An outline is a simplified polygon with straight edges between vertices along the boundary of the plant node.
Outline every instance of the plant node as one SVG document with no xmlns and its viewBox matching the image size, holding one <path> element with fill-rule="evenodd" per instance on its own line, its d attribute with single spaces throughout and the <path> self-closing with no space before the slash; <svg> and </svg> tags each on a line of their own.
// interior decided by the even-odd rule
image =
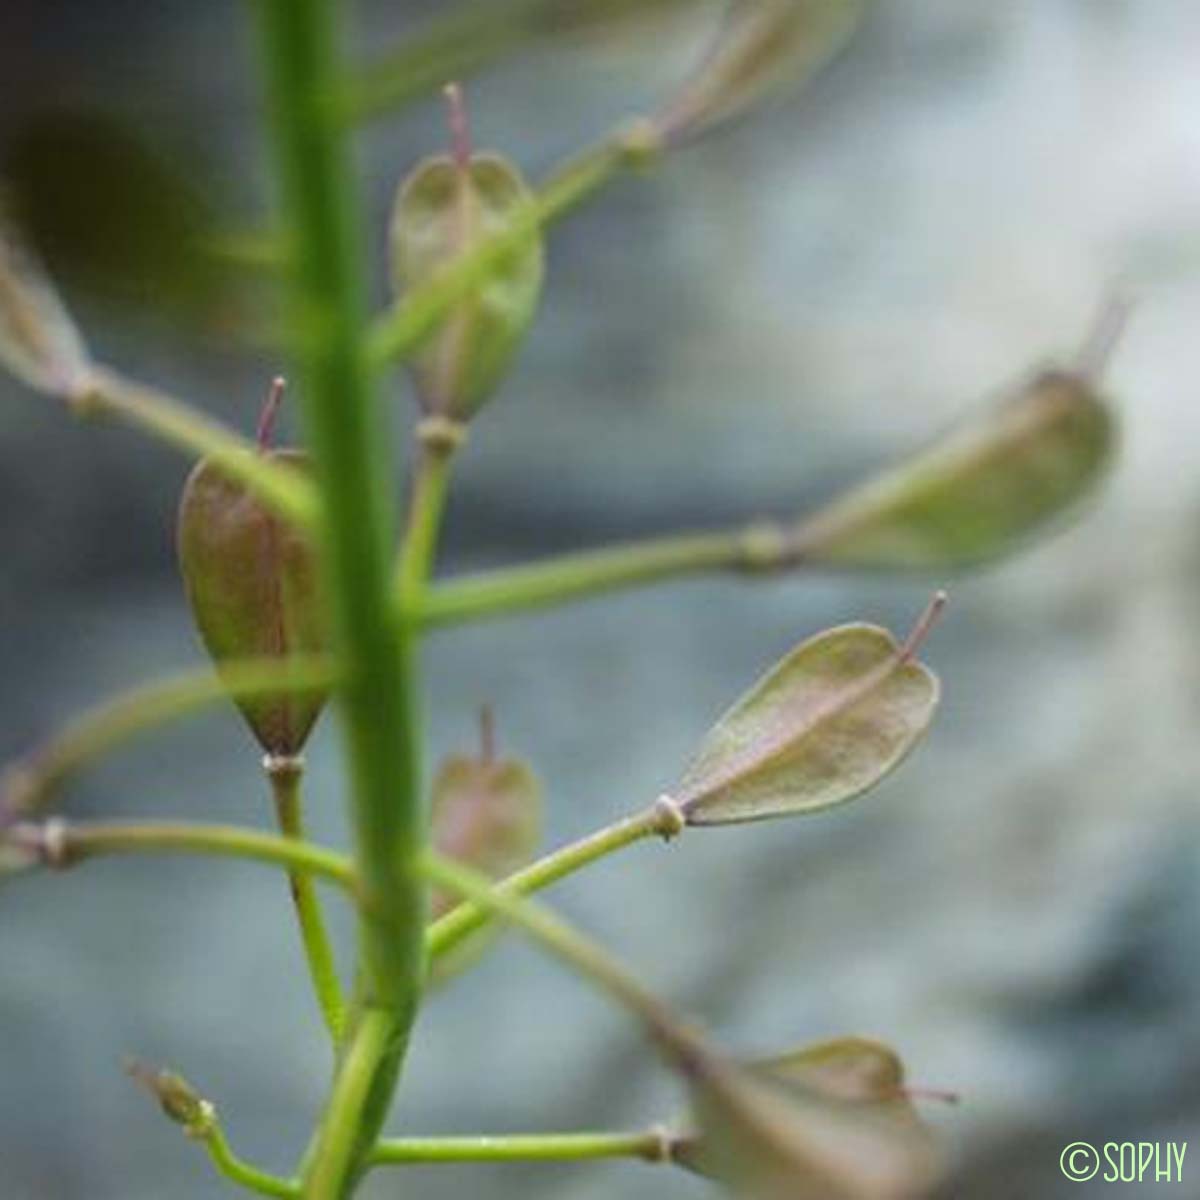
<svg viewBox="0 0 1200 1200">
<path fill-rule="evenodd" d="M 656 799 L 653 808 L 656 820 L 655 831 L 667 842 L 671 841 L 686 829 L 687 822 L 684 810 L 670 795 L 664 793 Z"/>
</svg>

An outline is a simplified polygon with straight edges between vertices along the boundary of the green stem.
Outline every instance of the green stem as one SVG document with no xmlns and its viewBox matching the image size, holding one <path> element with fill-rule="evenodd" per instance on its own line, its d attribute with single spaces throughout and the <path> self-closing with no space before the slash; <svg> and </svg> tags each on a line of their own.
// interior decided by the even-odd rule
<svg viewBox="0 0 1200 1200">
<path fill-rule="evenodd" d="M 231 1149 L 222 1129 L 215 1121 L 203 1139 L 212 1161 L 218 1172 L 239 1186 L 262 1195 L 287 1199 L 300 1196 L 299 1181 L 282 1178 L 265 1172 L 238 1158 Z"/>
<path fill-rule="evenodd" d="M 326 928 L 319 896 L 310 877 L 303 872 L 291 871 L 289 877 L 290 889 L 306 958 L 316 997 L 327 1028 L 335 1046 L 341 1043 L 345 1023 L 345 1007 L 335 959 Z M 307 843 L 303 814 L 301 787 L 303 767 L 299 759 L 268 758 L 266 765 L 281 834 L 300 843 Z"/>
<path fill-rule="evenodd" d="M 371 1161 L 378 1165 L 459 1162 L 552 1161 L 623 1158 L 637 1158 L 656 1163 L 669 1161 L 669 1135 L 659 1129 L 644 1132 L 551 1134 L 386 1139 L 379 1142 L 372 1153 Z"/>
<path fill-rule="evenodd" d="M 680 1043 L 689 1036 L 675 1016 L 619 962 L 603 948 L 542 907 L 493 885 L 488 877 L 426 849 L 420 861 L 422 871 L 432 883 L 457 894 L 517 926 L 636 1015 L 663 1041 L 673 1044 Z"/>
<path fill-rule="evenodd" d="M 381 1076 L 381 1065 L 395 1062 L 396 1027 L 392 1014 L 383 1009 L 366 1007 L 359 1017 L 344 1052 L 327 1109 L 329 1116 L 323 1126 L 306 1174 L 304 1195 L 309 1198 L 341 1196 L 352 1185 L 371 1146 L 363 1144 L 368 1126 L 374 1124 L 371 1109 Z M 374 1141 L 378 1129 L 370 1129 L 369 1136 Z"/>
<path fill-rule="evenodd" d="M 486 572 L 443 583 L 429 590 L 422 613 L 423 623 L 432 627 L 465 622 L 540 607 L 550 606 L 624 587 L 643 585 L 666 578 L 722 570 L 753 572 L 780 568 L 791 559 L 783 532 L 768 524 L 754 524 L 742 529 L 661 538 L 561 556 L 545 562 Z"/>
<path fill-rule="evenodd" d="M 367 345 L 371 364 L 377 370 L 409 356 L 461 298 L 485 282 L 497 265 L 533 232 L 566 215 L 625 169 L 650 161 L 659 149 L 657 133 L 647 123 L 638 123 L 594 146 L 560 168 L 529 202 L 514 213 L 503 229 L 483 240 L 420 287 L 403 297 L 393 309 L 375 322 Z"/>
<path fill-rule="evenodd" d="M 5 829 L 1 837 L 12 845 L 33 850 L 51 868 L 67 868 L 87 859 L 124 855 L 202 855 L 253 860 L 320 877 L 353 892 L 355 884 L 353 864 L 343 855 L 308 843 L 300 843 L 268 833 L 232 826 L 166 822 L 72 824 L 56 819 L 41 824 L 19 823 Z"/>
<path fill-rule="evenodd" d="M 508 896 L 522 896 L 534 893 L 610 854 L 651 836 L 672 837 L 680 831 L 679 819 L 669 806 L 656 804 L 644 812 L 627 818 L 549 854 L 495 885 L 495 891 Z M 426 935 L 427 953 L 431 961 L 451 951 L 476 930 L 488 923 L 492 915 L 489 907 L 474 903 L 465 903 L 459 905 L 429 926 Z"/>
<path fill-rule="evenodd" d="M 247 698 L 284 692 L 299 694 L 327 689 L 336 679 L 332 661 L 316 657 L 295 657 L 282 664 L 278 658 L 250 659 L 223 664 L 219 673 L 206 669 L 184 673 L 118 695 L 81 714 L 65 727 L 53 739 L 7 769 L 0 792 L 0 819 L 33 811 L 78 770 L 131 738 L 209 705 L 233 698 Z"/>
<path fill-rule="evenodd" d="M 337 0 L 257 0 L 262 54 L 268 80 L 273 137 L 283 202 L 283 235 L 292 253 L 291 328 L 301 371 L 304 417 L 325 509 L 325 569 L 343 675 L 340 699 L 349 760 L 356 863 L 360 880 L 360 984 L 334 1087 L 307 1163 L 304 1193 L 308 1200 L 340 1200 L 352 1190 L 364 1156 L 376 1139 L 390 1101 L 418 1002 L 424 967 L 425 891 L 413 867 L 425 836 L 419 802 L 420 768 L 410 620 L 392 609 L 388 566 L 392 548 L 390 435 L 372 383 L 361 336 L 366 308 L 360 257 L 357 176 L 335 101 L 341 77 Z"/>
<path fill-rule="evenodd" d="M 395 587 L 403 609 L 409 613 L 420 613 L 423 609 L 429 576 L 432 570 L 447 496 L 454 452 L 449 446 L 422 443 L 419 460 L 413 483 L 406 534 L 396 570 Z"/>
<path fill-rule="evenodd" d="M 572 33 L 575 25 L 644 13 L 649 8 L 665 8 L 679 0 L 591 0 L 584 6 L 569 0 L 469 0 L 446 15 L 437 16 L 398 47 L 370 63 L 358 64 L 344 85 L 344 120 L 361 123 L 391 112 L 437 89 L 449 80 L 461 80 L 490 62 L 524 47 L 529 42 L 563 28 Z"/>
<path fill-rule="evenodd" d="M 128 380 L 112 371 L 97 367 L 89 370 L 86 385 L 71 398 L 72 406 L 81 417 L 111 417 L 142 429 L 189 454 L 203 456 L 220 466 L 226 474 L 242 483 L 281 516 L 302 527 L 315 528 L 320 510 L 316 490 L 297 472 L 264 459 L 252 443 L 189 406 L 153 388 Z"/>
<path fill-rule="evenodd" d="M 344 82 L 342 116 L 348 122 L 361 122 L 382 115 L 435 90 L 450 80 L 459 80 L 529 38 L 523 26 L 524 19 L 546 5 L 546 0 L 478 0 L 437 18 L 397 48 L 369 64 L 358 65 Z"/>
</svg>

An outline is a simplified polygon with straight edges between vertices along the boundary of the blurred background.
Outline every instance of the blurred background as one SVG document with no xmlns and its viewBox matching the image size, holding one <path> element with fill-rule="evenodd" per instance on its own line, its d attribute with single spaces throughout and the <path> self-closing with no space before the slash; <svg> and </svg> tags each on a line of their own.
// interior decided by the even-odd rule
<svg viewBox="0 0 1200 1200">
<path fill-rule="evenodd" d="M 503 748 L 532 758 L 548 790 L 548 844 L 570 839 L 645 803 L 672 781 L 706 727 L 757 674 L 806 633 L 850 618 L 907 627 L 934 584 L 950 582 L 953 606 L 926 654 L 946 687 L 933 735 L 902 771 L 861 802 L 809 821 L 690 834 L 670 849 L 644 845 L 557 889 L 553 900 L 736 1049 L 756 1053 L 840 1033 L 868 1033 L 899 1048 L 915 1083 L 961 1092 L 960 1106 L 928 1110 L 955 1157 L 953 1193 L 978 1200 L 1121 1194 L 1121 1185 L 1063 1180 L 1058 1153 L 1068 1141 L 1186 1141 L 1200 1114 L 1200 840 L 1195 779 L 1200 768 L 1200 414 L 1192 382 L 1200 303 L 1200 5 L 1171 0 L 880 0 L 850 50 L 804 92 L 609 192 L 552 234 L 545 304 L 516 372 L 474 428 L 449 515 L 443 565 L 452 571 L 659 531 L 801 511 L 1053 357 L 1073 354 L 1112 282 L 1131 281 L 1139 307 L 1107 375 L 1125 424 L 1121 459 L 1100 500 L 1072 528 L 995 570 L 954 580 L 823 577 L 681 583 L 435 635 L 426 652 L 433 755 L 473 744 L 477 706 L 494 705 Z M 281 1171 L 297 1157 L 326 1090 L 329 1061 L 303 973 L 283 882 L 268 871 L 210 862 L 125 860 L 20 881 L 0 894 L 0 1196 L 15 1200 L 190 1200 L 226 1194 L 206 1162 L 120 1074 L 126 1053 L 178 1068 L 217 1102 L 238 1150 Z M 187 462 L 126 430 L 78 426 L 55 405 L 0 378 L 0 758 L 12 758 L 103 694 L 201 661 L 173 567 L 172 522 Z M 49 194 L 88 205 L 87 151 L 43 136 L 68 111 L 115 123 L 181 173 L 191 194 L 251 226 L 267 201 L 251 43 L 243 4 L 6 1 L 0 10 L 0 153 L 30 170 L 32 143 L 77 166 Z M 671 1117 L 681 1101 L 628 1019 L 517 939 L 509 939 L 426 1007 L 391 1129 L 435 1133 L 636 1125 Z M 533 175 L 665 92 L 703 44 L 712 4 L 670 19 L 548 40 L 468 81 L 477 144 L 505 150 Z M 78 281 L 67 288 L 99 355 L 249 431 L 278 356 L 264 348 L 255 305 L 188 296 L 190 332 L 139 265 L 130 304 Z M 255 749 L 233 715 L 217 711 L 114 754 L 63 797 L 66 813 L 268 820 Z M 699 1198 L 707 1185 L 682 1173 L 604 1164 L 577 1168 L 468 1167 L 379 1173 L 366 1197 Z M 370 125 L 362 140 L 380 304 L 386 212 L 399 175 L 446 137 L 434 96 Z M 328 721 L 310 750 L 312 827 L 323 840 L 344 838 L 335 731 Z M 356 47 L 373 55 L 444 5 L 362 0 Z M 398 440 L 412 422 L 407 384 L 395 378 Z"/>
</svg>

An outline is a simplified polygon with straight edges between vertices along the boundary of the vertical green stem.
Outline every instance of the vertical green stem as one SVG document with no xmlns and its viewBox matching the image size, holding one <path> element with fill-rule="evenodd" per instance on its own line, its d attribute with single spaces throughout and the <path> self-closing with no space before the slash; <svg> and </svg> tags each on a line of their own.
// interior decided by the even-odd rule
<svg viewBox="0 0 1200 1200">
<path fill-rule="evenodd" d="M 388 563 L 392 541 L 390 437 L 373 389 L 362 346 L 366 296 L 359 262 L 358 195 L 354 166 L 334 105 L 340 71 L 336 0 L 257 0 L 286 235 L 292 248 L 291 331 L 299 364 L 303 416 L 324 504 L 324 565 L 344 677 L 338 693 L 348 756 L 360 898 L 361 983 L 334 1086 L 307 1165 L 303 1191 L 307 1200 L 340 1200 L 349 1193 L 385 1115 L 417 1004 L 423 967 L 424 890 L 413 867 L 424 838 L 418 800 L 420 772 L 409 623 L 388 604 Z"/>
<path fill-rule="evenodd" d="M 289 884 L 305 954 L 316 997 L 325 1023 L 335 1045 L 339 1044 L 343 1033 L 345 1017 L 343 998 L 334 955 L 325 925 L 320 900 L 313 880 L 305 872 L 289 871 Z M 303 766 L 298 758 L 267 758 L 266 768 L 273 795 L 280 832 L 286 837 L 301 842 L 307 841 L 304 823 L 301 789 Z"/>
</svg>

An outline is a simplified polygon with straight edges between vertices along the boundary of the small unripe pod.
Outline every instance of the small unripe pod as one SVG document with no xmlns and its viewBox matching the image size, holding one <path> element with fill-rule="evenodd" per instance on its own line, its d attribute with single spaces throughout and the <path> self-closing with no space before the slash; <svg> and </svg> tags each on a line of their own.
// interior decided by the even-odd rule
<svg viewBox="0 0 1200 1200">
<path fill-rule="evenodd" d="M 397 293 L 422 287 L 472 248 L 507 229 L 514 216 L 532 200 L 530 190 L 516 167 L 500 156 L 471 152 L 459 93 L 453 88 L 449 91 L 455 134 L 455 153 L 430 158 L 417 165 L 400 185 L 391 221 L 390 236 L 392 277 Z M 410 362 L 423 412 L 465 423 L 478 411 L 501 381 L 532 320 L 540 298 L 544 268 L 540 234 L 533 229 L 494 264 L 484 281 L 455 304 Z"/>
</svg>

